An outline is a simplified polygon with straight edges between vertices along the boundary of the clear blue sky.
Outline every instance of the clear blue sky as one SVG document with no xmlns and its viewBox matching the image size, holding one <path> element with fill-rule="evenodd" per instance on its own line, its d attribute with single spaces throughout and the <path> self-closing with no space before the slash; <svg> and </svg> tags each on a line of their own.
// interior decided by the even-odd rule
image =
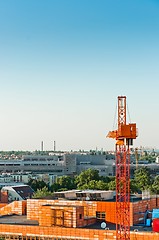
<svg viewBox="0 0 159 240">
<path fill-rule="evenodd" d="M 136 122 L 139 129 L 139 136 L 134 146 L 147 146 L 159 148 L 159 38 L 159 0 L 153 0 L 26 0 L 0 0 L 0 150 L 31 150 L 40 149 L 41 141 L 44 140 L 44 149 L 53 149 L 53 141 L 56 140 L 57 150 L 99 149 L 114 149 L 114 140 L 104 138 L 108 131 L 112 130 L 118 95 L 126 95 L 132 122 Z"/>
</svg>

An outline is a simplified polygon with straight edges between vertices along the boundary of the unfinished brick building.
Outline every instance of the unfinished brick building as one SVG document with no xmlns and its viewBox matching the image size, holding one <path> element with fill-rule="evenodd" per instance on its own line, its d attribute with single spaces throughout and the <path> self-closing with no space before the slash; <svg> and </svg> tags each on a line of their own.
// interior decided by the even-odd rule
<svg viewBox="0 0 159 240">
<path fill-rule="evenodd" d="M 115 228 L 115 202 L 111 201 L 79 201 L 75 200 L 71 201 L 65 200 L 53 200 L 31 199 L 24 201 L 15 201 L 9 204 L 0 203 L 0 237 L 6 239 L 24 239 L 29 240 L 38 239 L 69 240 L 73 239 L 80 240 L 94 240 L 115 239 L 116 235 Z M 143 218 L 143 214 L 147 209 L 151 210 L 159 206 L 159 198 L 152 198 L 154 199 L 135 201 L 137 202 L 131 202 L 131 240 L 159 240 L 159 233 L 152 231 L 152 228 L 147 228 L 145 232 L 143 228 L 139 228 L 133 225 L 140 223 Z M 101 229 L 100 223 L 104 221 L 107 225 L 107 228 Z"/>
</svg>

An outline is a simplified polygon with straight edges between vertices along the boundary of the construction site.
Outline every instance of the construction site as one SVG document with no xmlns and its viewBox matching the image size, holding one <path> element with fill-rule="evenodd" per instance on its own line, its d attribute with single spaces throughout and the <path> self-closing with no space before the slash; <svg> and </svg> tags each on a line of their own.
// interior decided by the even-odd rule
<svg viewBox="0 0 159 240">
<path fill-rule="evenodd" d="M 54 200 L 40 199 L 29 199 L 25 201 L 15 201 L 9 204 L 3 203 L 0 204 L 0 235 L 1 239 L 38 239 L 69 240 L 73 239 L 80 240 L 103 240 L 116 239 L 116 202 L 112 199 L 103 201 L 87 200 L 76 200 L 58 199 Z M 146 199 L 148 200 L 134 199 L 130 204 L 130 240 L 159 240 L 159 213 L 158 209 L 159 203 L 159 198 Z"/>
<path fill-rule="evenodd" d="M 116 150 L 116 191 L 99 191 L 93 190 L 81 191 L 75 190 L 55 193 L 54 199 L 28 199 L 24 201 L 13 201 L 7 204 L 7 191 L 1 192 L 0 215 L 0 235 L 1 239 L 24 239 L 29 240 L 38 239 L 69 240 L 73 239 L 80 240 L 110 240 L 114 239 L 121 240 L 159 240 L 159 195 L 155 195 L 143 198 L 140 196 L 132 196 L 130 193 L 130 146 L 133 145 L 133 141 L 138 136 L 137 132 L 136 123 L 126 123 L 126 96 L 118 96 L 118 129 L 109 132 L 107 136 L 116 140 L 115 146 Z"/>
</svg>

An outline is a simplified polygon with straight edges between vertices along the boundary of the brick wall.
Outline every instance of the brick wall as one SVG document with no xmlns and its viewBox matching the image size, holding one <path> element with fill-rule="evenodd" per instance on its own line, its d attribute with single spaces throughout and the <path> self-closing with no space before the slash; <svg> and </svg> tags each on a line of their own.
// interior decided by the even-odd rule
<svg viewBox="0 0 159 240">
<path fill-rule="evenodd" d="M 47 204 L 55 205 L 59 205 L 78 206 L 83 206 L 84 208 L 84 216 L 91 217 L 96 217 L 97 202 L 91 201 L 76 201 L 58 200 L 52 200 L 34 199 L 28 199 L 27 202 L 27 219 L 34 220 L 39 220 L 39 212 L 40 206 Z"/>
<path fill-rule="evenodd" d="M 147 210 L 151 211 L 156 208 L 159 208 L 159 199 L 153 198 L 152 199 L 139 201 L 138 202 L 134 202 L 133 205 L 133 215 L 132 213 L 133 219 L 133 223 L 136 224 L 143 222 L 144 214 L 146 211 Z"/>
<path fill-rule="evenodd" d="M 84 215 L 84 208 L 81 206 L 57 206 L 53 205 L 51 206 L 41 206 L 39 209 L 39 225 L 42 226 L 53 226 L 72 227 L 77 228 L 75 227 L 80 227 L 85 226 Z"/>
<path fill-rule="evenodd" d="M 22 215 L 26 214 L 26 203 L 28 202 L 24 201 L 15 201 L 11 203 L 3 206 L 3 207 L 0 208 L 0 215 L 3 215 L 14 214 Z"/>
<path fill-rule="evenodd" d="M 96 230 L 94 229 L 68 228 L 51 227 L 33 226 L 15 225 L 11 225 L 1 224 L 0 227 L 0 237 L 6 237 L 8 240 L 10 235 L 11 236 L 13 240 L 14 236 L 19 236 L 21 237 L 24 236 L 28 236 L 28 239 L 34 239 L 38 237 L 42 238 L 43 239 L 53 238 L 58 239 L 63 239 L 63 240 L 68 238 L 71 239 L 77 239 L 94 240 L 96 239 L 101 240 L 105 239 L 110 240 L 112 240 L 116 238 L 116 232 L 111 230 Z M 130 240 L 158 240 L 159 238 L 159 233 L 147 232 L 131 232 L 130 236 Z"/>
<path fill-rule="evenodd" d="M 8 203 L 8 191 L 0 191 L 0 202 L 3 203 Z"/>
<path fill-rule="evenodd" d="M 116 223 L 116 204 L 115 202 L 111 202 L 91 201 L 72 201 L 58 200 L 54 200 L 28 199 L 27 202 L 27 218 L 33 220 L 39 220 L 39 210 L 40 206 L 45 204 L 58 205 L 66 205 L 70 206 L 74 205 L 79 206 L 83 206 L 84 208 L 84 216 L 86 217 L 90 217 L 95 218 L 96 216 L 96 212 L 101 212 L 105 213 L 105 221 L 113 223 Z M 136 202 L 131 202 L 130 205 L 130 225 L 132 226 L 140 222 L 141 221 L 138 220 L 143 218 L 143 216 L 139 214 L 136 213 L 141 212 L 145 212 L 148 208 L 148 210 L 152 210 L 154 208 L 158 208 L 155 206 L 159 206 L 159 199 L 154 199 L 156 198 L 148 200 L 143 200 Z"/>
</svg>

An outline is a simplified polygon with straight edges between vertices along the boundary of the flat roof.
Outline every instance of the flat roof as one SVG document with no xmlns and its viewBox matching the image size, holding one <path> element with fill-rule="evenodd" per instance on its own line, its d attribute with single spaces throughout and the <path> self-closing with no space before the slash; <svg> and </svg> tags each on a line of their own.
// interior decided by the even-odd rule
<svg viewBox="0 0 159 240">
<path fill-rule="evenodd" d="M 135 230 L 142 232 L 152 232 L 152 227 L 148 227 L 135 225 L 130 227 L 130 231 L 137 231 Z M 101 222 L 97 222 L 94 224 L 84 227 L 84 228 L 89 229 L 103 229 L 101 228 L 101 226 L 102 220 Z M 106 222 L 106 228 L 107 228 L 109 229 L 104 229 L 102 230 L 116 230 L 116 224 L 114 224 L 110 222 Z"/>
<path fill-rule="evenodd" d="M 16 214 L 12 215 L 0 216 L 0 224 L 4 224 L 19 225 L 39 225 L 38 221 L 34 220 L 28 220 L 26 215 L 14 215 Z"/>
<path fill-rule="evenodd" d="M 1 216 L 0 219 L 0 224 L 17 225 L 33 226 L 37 226 L 39 225 L 38 221 L 34 220 L 28 220 L 26 215 L 11 215 L 7 216 Z M 152 227 L 136 226 L 138 225 L 130 227 L 131 232 L 132 231 L 136 231 L 134 230 L 145 232 L 150 232 L 152 231 Z M 80 227 L 80 229 L 84 228 L 89 229 L 101 229 L 101 222 L 95 222 L 97 223 L 84 227 Z M 106 227 L 109 229 L 104 229 L 102 230 L 106 230 L 111 229 L 109 230 L 114 230 L 116 229 L 116 225 L 112 223 L 108 222 L 106 222 Z"/>
</svg>

